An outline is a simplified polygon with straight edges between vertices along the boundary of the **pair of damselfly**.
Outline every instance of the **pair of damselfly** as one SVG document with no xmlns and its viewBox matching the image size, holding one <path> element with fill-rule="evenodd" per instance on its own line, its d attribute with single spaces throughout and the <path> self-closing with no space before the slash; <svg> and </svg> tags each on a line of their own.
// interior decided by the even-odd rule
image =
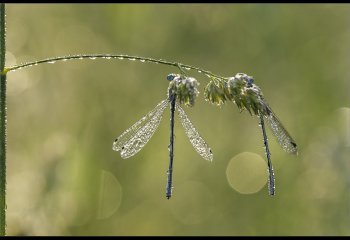
<svg viewBox="0 0 350 240">
<path fill-rule="evenodd" d="M 210 148 L 195 128 L 182 108 L 181 104 L 193 106 L 195 98 L 198 94 L 197 87 L 198 83 L 194 78 L 188 77 L 178 74 L 169 74 L 166 78 L 170 81 L 169 85 L 167 98 L 159 103 L 156 107 L 128 129 L 121 134 L 113 143 L 113 150 L 120 151 L 121 157 L 125 159 L 134 155 L 142 149 L 150 139 L 157 129 L 160 123 L 166 108 L 170 105 L 170 133 L 169 156 L 169 165 L 167 173 L 166 196 L 169 199 L 172 195 L 172 180 L 174 153 L 174 133 L 175 111 L 177 110 L 180 120 L 191 143 L 194 148 L 204 160 L 212 161 L 213 154 Z M 250 106 L 245 104 L 248 102 L 254 111 L 260 118 L 260 125 L 263 132 L 264 144 L 268 161 L 269 183 L 269 195 L 275 195 L 275 185 L 274 174 L 270 156 L 264 122 L 264 117 L 266 118 L 273 133 L 284 150 L 290 153 L 297 154 L 297 148 L 295 142 L 286 130 L 263 98 L 259 88 L 253 83 L 253 79 L 247 75 L 237 74 L 236 77 L 230 78 L 227 85 L 227 89 L 231 89 L 230 93 L 232 97 L 231 100 L 235 102 L 238 107 L 244 106 L 250 113 Z M 255 97 L 253 103 L 250 99 L 244 100 L 244 90 L 247 93 L 253 92 Z"/>
</svg>

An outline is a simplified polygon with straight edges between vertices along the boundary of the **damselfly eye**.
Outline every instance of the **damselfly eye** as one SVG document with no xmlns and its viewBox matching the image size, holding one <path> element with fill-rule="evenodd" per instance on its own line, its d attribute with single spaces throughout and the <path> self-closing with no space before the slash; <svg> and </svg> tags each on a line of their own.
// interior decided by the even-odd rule
<svg viewBox="0 0 350 240">
<path fill-rule="evenodd" d="M 170 81 L 174 80 L 174 78 L 178 75 L 176 74 L 172 73 L 167 76 L 167 80 Z"/>
<path fill-rule="evenodd" d="M 248 87 L 252 87 L 252 85 L 254 81 L 254 79 L 250 77 L 247 79 L 247 81 Z"/>
</svg>

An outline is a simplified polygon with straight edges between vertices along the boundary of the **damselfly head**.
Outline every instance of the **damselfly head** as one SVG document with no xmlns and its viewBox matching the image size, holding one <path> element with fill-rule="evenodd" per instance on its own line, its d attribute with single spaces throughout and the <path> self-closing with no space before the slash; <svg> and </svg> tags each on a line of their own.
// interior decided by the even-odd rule
<svg viewBox="0 0 350 240">
<path fill-rule="evenodd" d="M 228 79 L 227 86 L 232 94 L 241 94 L 245 89 L 246 88 L 250 88 L 254 86 L 256 84 L 253 84 L 254 80 L 253 77 L 246 75 L 248 74 L 241 73 L 237 73 L 235 76 Z"/>
<path fill-rule="evenodd" d="M 172 73 L 167 76 L 167 79 L 170 81 L 168 89 L 168 97 L 176 96 L 176 98 L 179 102 L 180 104 L 184 104 L 188 106 L 193 106 L 195 102 L 195 99 L 199 93 L 198 89 L 198 85 L 199 85 L 198 81 L 194 78 Z"/>
<path fill-rule="evenodd" d="M 254 81 L 253 77 L 247 75 L 243 73 L 238 73 L 233 77 L 229 78 L 226 86 L 228 90 L 228 98 L 232 99 L 240 110 L 246 109 L 250 112 L 248 113 L 257 115 L 261 112 L 265 112 L 263 97 L 262 93 L 259 87 L 253 83 Z"/>
</svg>

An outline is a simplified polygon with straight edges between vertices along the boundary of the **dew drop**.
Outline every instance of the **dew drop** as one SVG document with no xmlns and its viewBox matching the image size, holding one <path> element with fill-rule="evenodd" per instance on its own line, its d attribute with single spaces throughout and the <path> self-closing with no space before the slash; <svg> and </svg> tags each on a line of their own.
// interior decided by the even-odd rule
<svg viewBox="0 0 350 240">
<path fill-rule="evenodd" d="M 192 69 L 188 67 L 184 67 L 185 70 L 190 70 Z"/>
<path fill-rule="evenodd" d="M 202 71 L 200 70 L 198 70 L 198 73 L 202 73 Z"/>
<path fill-rule="evenodd" d="M 133 58 L 128 59 L 131 61 L 135 61 L 137 59 Z"/>
<path fill-rule="evenodd" d="M 50 61 L 47 63 L 52 64 L 56 63 L 56 61 Z"/>
<path fill-rule="evenodd" d="M 111 59 L 113 57 L 108 56 L 104 58 L 108 59 Z"/>
<path fill-rule="evenodd" d="M 118 57 L 118 59 L 123 60 L 125 58 L 123 57 Z"/>
<path fill-rule="evenodd" d="M 89 57 L 89 59 L 94 60 L 97 58 L 95 57 Z"/>
<path fill-rule="evenodd" d="M 145 62 L 145 60 L 143 59 L 139 60 L 142 62 Z"/>
</svg>

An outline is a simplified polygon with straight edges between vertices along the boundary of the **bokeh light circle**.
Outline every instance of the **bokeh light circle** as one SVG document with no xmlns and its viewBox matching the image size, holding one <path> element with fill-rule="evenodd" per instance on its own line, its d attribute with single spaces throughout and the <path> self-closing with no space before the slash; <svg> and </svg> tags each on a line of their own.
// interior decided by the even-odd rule
<svg viewBox="0 0 350 240">
<path fill-rule="evenodd" d="M 231 187 L 238 192 L 242 194 L 252 194 L 257 192 L 261 190 L 265 186 L 268 177 L 267 172 L 267 165 L 264 159 L 259 155 L 254 153 L 248 152 L 242 152 L 231 159 L 227 167 L 226 172 L 227 179 Z"/>
<path fill-rule="evenodd" d="M 100 194 L 99 198 L 98 219 L 105 219 L 111 216 L 117 211 L 121 204 L 122 198 L 122 187 L 120 183 L 116 177 L 110 172 L 102 169 L 101 174 Z"/>
<path fill-rule="evenodd" d="M 346 107 L 342 107 L 338 109 L 337 108 L 338 126 L 339 132 L 341 139 L 344 143 L 346 147 L 349 147 L 350 145 L 350 108 Z"/>
</svg>

